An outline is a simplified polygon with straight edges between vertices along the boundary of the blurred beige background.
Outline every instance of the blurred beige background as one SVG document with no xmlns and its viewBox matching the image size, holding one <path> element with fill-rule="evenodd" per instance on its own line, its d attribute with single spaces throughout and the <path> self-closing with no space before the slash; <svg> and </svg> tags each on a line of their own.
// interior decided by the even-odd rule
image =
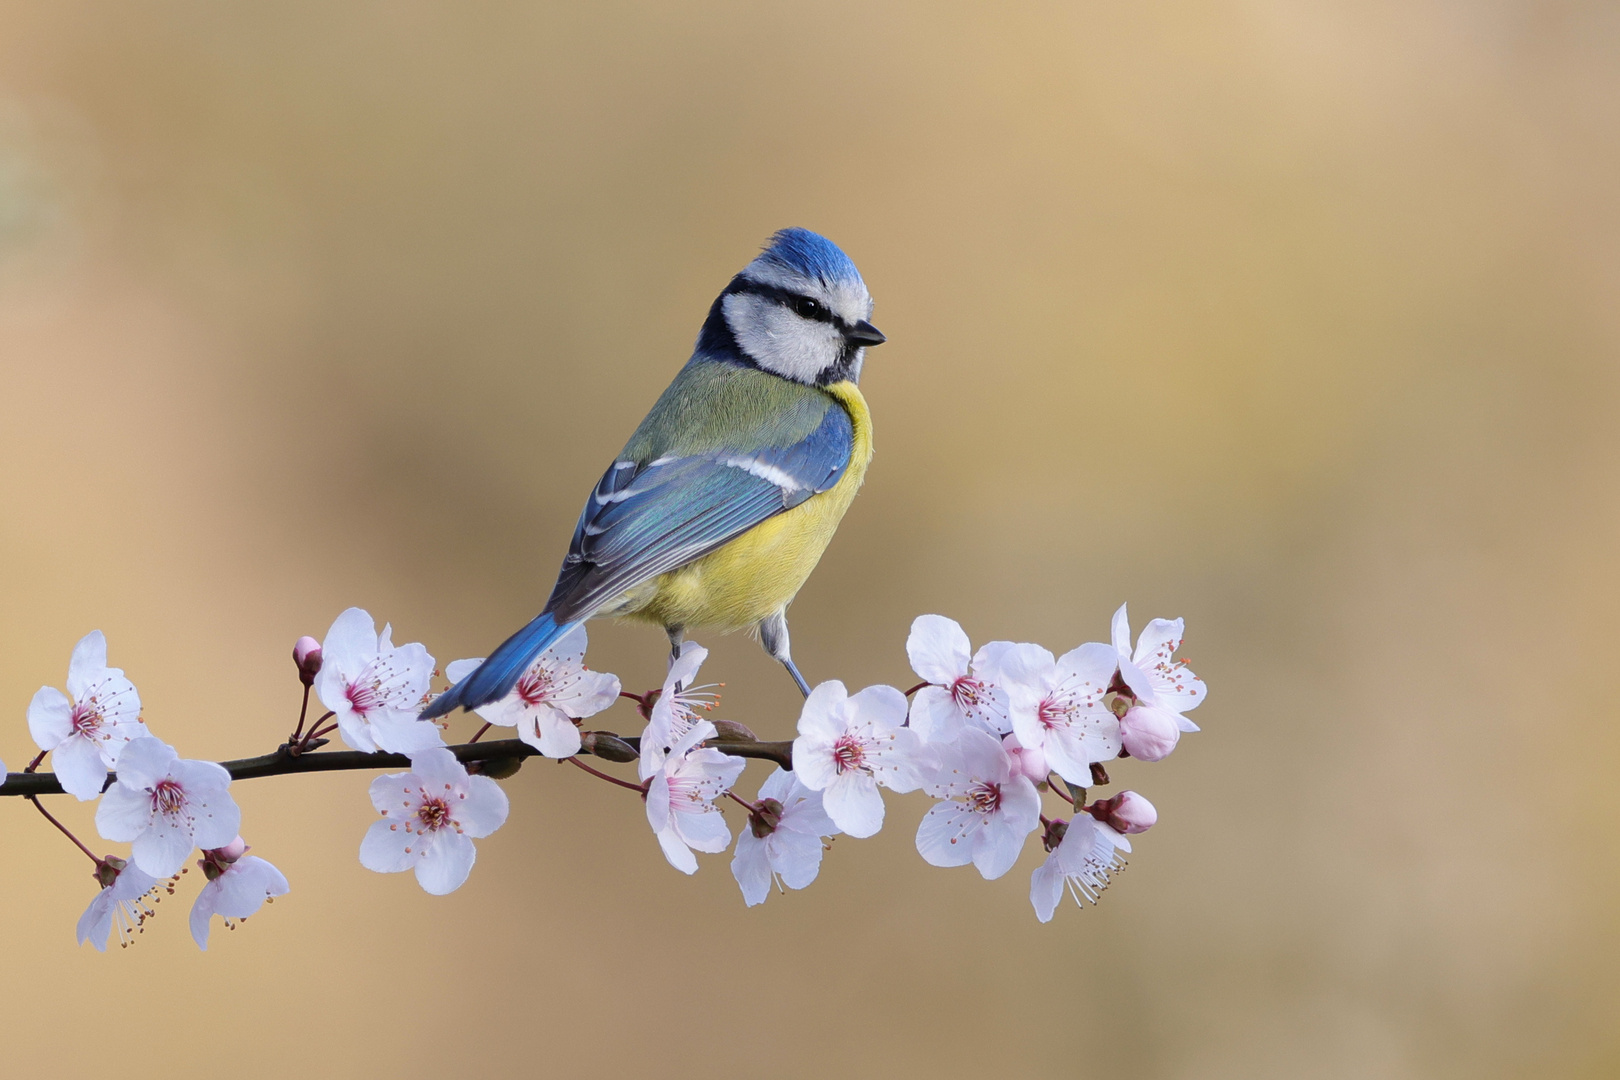
<svg viewBox="0 0 1620 1080">
<path fill-rule="evenodd" d="M 485 652 L 544 599 L 583 495 L 687 353 L 709 301 L 774 228 L 801 223 L 834 237 L 862 267 L 890 340 L 866 370 L 879 451 L 866 489 L 793 612 L 796 653 L 811 679 L 906 683 L 904 632 L 920 611 L 951 613 L 975 636 L 1034 639 L 1058 649 L 1105 636 L 1113 608 L 1189 619 L 1188 656 L 1213 689 L 1194 735 L 1162 766 L 1121 763 L 1115 779 L 1150 796 L 1162 818 L 1101 906 L 1037 925 L 1026 896 L 1036 850 L 999 882 L 924 866 L 911 841 L 924 798 L 895 799 L 882 835 L 837 842 L 813 888 L 745 910 L 722 856 L 688 880 L 663 863 L 633 797 L 537 762 L 507 783 L 514 809 L 462 891 L 443 899 L 358 867 L 366 773 L 239 784 L 248 839 L 292 879 L 292 894 L 200 955 L 184 929 L 195 873 L 130 951 L 75 949 L 72 924 L 93 892 L 85 861 L 18 800 L 1 800 L 7 1075 L 447 1076 L 1606 1077 L 1620 1073 L 1614 608 L 1619 514 L 1620 18 L 1611 4 L 1489 2 L 966 5 L 0 2 L 0 655 L 0 754 L 16 769 L 31 755 L 23 709 L 38 685 L 61 684 L 72 643 L 97 626 L 142 692 L 149 724 L 191 756 L 243 757 L 280 742 L 297 707 L 290 643 L 359 603 L 445 660 Z M 785 737 L 797 696 L 753 642 L 711 639 L 725 715 Z M 658 634 L 594 627 L 593 661 L 640 686 L 662 677 Z M 56 800 L 92 836 L 90 809 Z"/>
</svg>

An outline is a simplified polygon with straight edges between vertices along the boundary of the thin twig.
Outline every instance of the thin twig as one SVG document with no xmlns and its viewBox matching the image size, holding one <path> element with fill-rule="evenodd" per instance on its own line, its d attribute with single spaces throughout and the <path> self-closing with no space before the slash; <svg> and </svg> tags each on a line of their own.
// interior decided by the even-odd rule
<svg viewBox="0 0 1620 1080">
<path fill-rule="evenodd" d="M 566 759 L 572 764 L 586 772 L 601 779 L 624 788 L 630 789 L 642 795 L 646 795 L 646 789 L 637 784 L 633 784 L 598 770 L 585 764 L 576 757 L 571 757 Z"/>
<path fill-rule="evenodd" d="M 45 818 L 59 830 L 93 861 L 99 866 L 102 860 L 84 844 L 40 803 L 37 797 L 30 795 L 28 799 Z"/>
</svg>

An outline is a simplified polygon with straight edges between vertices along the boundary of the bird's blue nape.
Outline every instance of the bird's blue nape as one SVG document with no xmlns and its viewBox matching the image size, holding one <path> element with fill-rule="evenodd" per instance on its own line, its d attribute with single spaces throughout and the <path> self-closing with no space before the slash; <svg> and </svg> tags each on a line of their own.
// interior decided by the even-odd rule
<svg viewBox="0 0 1620 1080">
<path fill-rule="evenodd" d="M 859 282 L 861 277 L 852 260 L 834 243 L 822 236 L 807 229 L 793 227 L 778 231 L 766 246 L 761 257 L 793 272 L 809 277 L 818 278 L 830 284 L 841 282 Z"/>
</svg>

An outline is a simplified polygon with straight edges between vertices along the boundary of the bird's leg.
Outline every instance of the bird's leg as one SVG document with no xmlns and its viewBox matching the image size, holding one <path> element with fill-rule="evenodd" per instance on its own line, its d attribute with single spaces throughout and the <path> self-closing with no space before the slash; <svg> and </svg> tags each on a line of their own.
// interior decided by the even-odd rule
<svg viewBox="0 0 1620 1080">
<path fill-rule="evenodd" d="M 679 659 L 684 641 L 684 625 L 677 624 L 664 627 L 670 643 L 670 657 L 669 662 L 671 666 Z"/>
<path fill-rule="evenodd" d="M 810 694 L 810 687 L 791 658 L 788 628 L 784 611 L 779 610 L 761 621 L 758 626 L 760 640 L 767 653 L 782 664 L 791 676 L 803 696 L 807 698 Z"/>
</svg>

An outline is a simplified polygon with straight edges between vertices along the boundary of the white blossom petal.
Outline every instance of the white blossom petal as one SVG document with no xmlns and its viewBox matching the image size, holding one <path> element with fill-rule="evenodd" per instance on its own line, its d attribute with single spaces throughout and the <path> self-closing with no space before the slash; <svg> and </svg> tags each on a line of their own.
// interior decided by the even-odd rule
<svg viewBox="0 0 1620 1080">
<path fill-rule="evenodd" d="M 67 683 L 68 693 L 77 701 L 84 701 L 91 683 L 108 670 L 106 640 L 102 631 L 96 630 L 88 634 L 77 643 L 71 655 Z"/>
<path fill-rule="evenodd" d="M 445 895 L 458 889 L 467 879 L 476 859 L 476 847 L 470 838 L 448 827 L 435 832 L 415 864 L 416 879 L 423 889 L 431 895 Z"/>
<path fill-rule="evenodd" d="M 84 738 L 75 737 L 66 739 L 53 751 L 51 759 L 52 767 L 64 790 L 82 801 L 92 800 L 100 795 L 108 777 L 108 771 L 96 744 Z"/>
<path fill-rule="evenodd" d="M 867 838 L 880 831 L 884 820 L 884 804 L 875 779 L 870 774 L 855 771 L 839 774 L 823 792 L 824 807 L 830 818 L 842 831 L 855 838 Z"/>
<path fill-rule="evenodd" d="M 54 687 L 41 687 L 33 697 L 27 711 L 27 718 L 31 735 L 41 751 L 51 751 L 74 734 L 72 722 L 72 707 L 67 697 Z"/>
<path fill-rule="evenodd" d="M 913 622 L 906 646 L 909 661 L 914 671 L 923 679 L 933 684 L 947 686 L 960 677 L 967 675 L 972 651 L 968 636 L 956 621 L 938 615 L 926 614 L 917 617 Z"/>
</svg>

